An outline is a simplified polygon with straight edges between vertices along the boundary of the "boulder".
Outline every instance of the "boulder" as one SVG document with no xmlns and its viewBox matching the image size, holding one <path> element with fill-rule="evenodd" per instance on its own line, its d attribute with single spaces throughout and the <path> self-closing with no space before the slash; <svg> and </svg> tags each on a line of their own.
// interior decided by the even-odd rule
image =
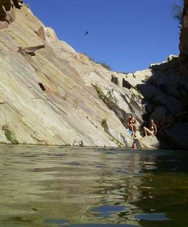
<svg viewBox="0 0 188 227">
<path fill-rule="evenodd" d="M 159 149 L 160 147 L 160 143 L 158 139 L 156 138 L 158 137 L 152 136 L 147 136 L 145 137 L 144 137 L 139 140 L 140 142 L 141 147 L 144 149 Z"/>
</svg>

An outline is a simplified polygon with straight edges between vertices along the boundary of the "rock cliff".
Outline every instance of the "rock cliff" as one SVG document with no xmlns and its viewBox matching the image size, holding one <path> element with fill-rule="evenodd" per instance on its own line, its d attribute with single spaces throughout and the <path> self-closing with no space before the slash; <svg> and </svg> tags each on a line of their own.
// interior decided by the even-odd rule
<svg viewBox="0 0 188 227">
<path fill-rule="evenodd" d="M 9 5 L 5 5 L 8 1 L 0 1 L 2 12 L 0 19 L 1 28 L 0 33 L 0 125 L 0 143 L 7 143 L 60 145 L 128 147 L 132 145 L 133 139 L 126 127 L 130 114 L 134 113 L 138 121 L 138 130 L 137 137 L 142 148 L 157 148 L 161 146 L 169 148 L 188 148 L 185 132 L 184 138 L 180 136 L 179 129 L 187 126 L 176 120 L 176 115 L 183 110 L 183 101 L 187 91 L 187 87 L 178 81 L 179 68 L 177 57 L 170 57 L 165 63 L 153 65 L 148 69 L 134 73 L 124 74 L 113 72 L 106 69 L 101 65 L 94 62 L 85 55 L 77 52 L 66 43 L 58 39 L 53 29 L 45 27 L 32 13 L 25 5 L 21 6 L 18 0 L 11 1 Z M 170 116 L 170 126 L 162 130 L 158 137 L 143 138 L 141 127 L 144 121 L 152 117 L 161 124 L 168 112 Z M 15 16 L 7 19 L 10 14 Z"/>
<path fill-rule="evenodd" d="M 182 25 L 180 39 L 180 46 L 179 44 L 180 52 L 180 63 L 182 75 L 183 74 L 188 72 L 188 0 L 184 0 L 184 8 L 183 12 Z"/>
</svg>

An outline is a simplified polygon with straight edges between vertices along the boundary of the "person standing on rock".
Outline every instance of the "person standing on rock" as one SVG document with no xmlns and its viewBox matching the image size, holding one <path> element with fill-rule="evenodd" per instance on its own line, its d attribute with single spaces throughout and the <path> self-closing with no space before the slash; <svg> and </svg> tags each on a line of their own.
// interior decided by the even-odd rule
<svg viewBox="0 0 188 227">
<path fill-rule="evenodd" d="M 150 120 L 150 124 L 149 128 L 145 127 L 143 127 L 144 131 L 144 135 L 147 136 L 152 136 L 150 135 L 155 136 L 157 133 L 157 127 L 153 119 Z"/>
<path fill-rule="evenodd" d="M 130 131 L 131 131 L 134 138 L 136 137 L 136 129 L 137 131 L 136 127 L 136 123 L 137 125 L 136 119 L 132 113 L 128 121 L 128 127 Z"/>
</svg>

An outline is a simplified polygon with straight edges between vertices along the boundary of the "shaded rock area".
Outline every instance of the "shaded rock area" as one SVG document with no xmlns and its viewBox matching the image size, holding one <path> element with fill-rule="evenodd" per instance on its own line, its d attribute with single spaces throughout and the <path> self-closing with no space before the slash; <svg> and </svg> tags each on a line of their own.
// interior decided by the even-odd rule
<svg viewBox="0 0 188 227">
<path fill-rule="evenodd" d="M 181 113 L 185 112 L 187 92 L 186 78 L 179 80 L 180 71 L 177 57 L 172 56 L 161 64 L 151 65 L 149 69 L 126 74 L 113 72 L 96 63 L 84 54 L 76 52 L 70 45 L 58 39 L 53 29 L 44 26 L 32 13 L 26 6 L 18 7 L 20 1 L 15 0 L 9 9 L 14 11 L 16 20 L 6 29 L 0 30 L 0 72 L 1 76 L 0 85 L 0 125 L 4 127 L 0 128 L 0 142 L 5 143 L 38 144 L 76 146 L 86 146 L 131 147 L 133 142 L 132 136 L 127 128 L 127 122 L 132 112 L 135 116 L 138 123 L 137 139 L 142 148 L 155 149 L 160 147 L 171 148 L 188 148 L 186 139 L 177 137 L 176 133 L 177 127 L 187 128 L 187 124 L 179 124 L 182 119 Z M 147 123 L 150 117 L 154 118 L 158 125 L 162 125 L 157 136 L 143 138 L 142 126 Z M 170 120 L 168 127 L 162 124 L 167 114 Z"/>
<path fill-rule="evenodd" d="M 187 75 L 181 75 L 181 67 L 179 64 L 179 56 L 170 56 L 166 61 L 160 64 L 151 65 L 152 75 L 148 81 L 143 85 L 137 85 L 140 91 L 144 97 L 143 101 L 145 104 L 146 110 L 146 114 L 142 119 L 147 120 L 152 117 L 158 125 L 159 131 L 157 136 L 161 147 L 168 148 L 175 148 L 188 149 L 188 134 L 187 136 L 188 129 L 187 125 L 188 121 L 188 80 Z M 148 90 L 149 95 L 146 94 Z M 152 89 L 153 92 L 151 92 L 151 85 Z"/>
<path fill-rule="evenodd" d="M 12 23 L 15 19 L 15 8 L 16 8 L 20 9 L 22 5 L 23 1 L 19 0 L 0 0 L 0 29 L 5 28 L 7 28 L 11 22 Z"/>
<path fill-rule="evenodd" d="M 184 74 L 188 73 L 188 0 L 184 0 L 184 8 L 183 12 L 182 25 L 180 37 L 180 43 L 179 47 L 180 51 L 180 64 L 181 74 L 186 75 Z"/>
</svg>

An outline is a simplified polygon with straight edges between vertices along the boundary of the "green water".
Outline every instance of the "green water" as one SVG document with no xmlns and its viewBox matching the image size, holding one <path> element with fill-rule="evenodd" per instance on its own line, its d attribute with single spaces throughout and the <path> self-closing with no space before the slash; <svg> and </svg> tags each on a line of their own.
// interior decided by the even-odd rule
<svg viewBox="0 0 188 227">
<path fill-rule="evenodd" d="M 32 146 L 14 146 L 0 145 L 0 226 L 64 226 L 84 227 L 105 226 L 117 226 L 132 227 L 136 226 L 153 227 L 188 227 L 188 152 L 184 151 L 138 151 L 111 149 L 77 148 L 50 147 Z"/>
</svg>

